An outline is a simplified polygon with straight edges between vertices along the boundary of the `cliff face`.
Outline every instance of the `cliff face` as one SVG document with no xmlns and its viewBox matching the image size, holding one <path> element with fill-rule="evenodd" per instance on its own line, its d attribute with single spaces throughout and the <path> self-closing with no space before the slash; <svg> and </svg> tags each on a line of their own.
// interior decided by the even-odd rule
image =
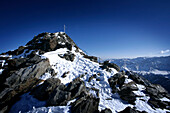
<svg viewBox="0 0 170 113">
<path fill-rule="evenodd" d="M 120 68 L 116 64 L 107 62 L 99 63 L 97 57 L 86 55 L 73 41 L 68 35 L 62 32 L 55 33 L 42 33 L 36 36 L 24 46 L 22 46 L 13 51 L 9 51 L 0 55 L 0 86 L 0 112 L 6 112 L 15 113 L 20 111 L 29 113 L 40 112 L 46 113 L 49 112 L 66 113 L 70 112 L 77 113 L 100 113 L 123 112 L 129 113 L 133 111 L 134 113 L 147 112 L 165 112 L 169 111 L 170 97 L 167 91 L 159 85 L 154 85 L 134 72 L 124 71 L 120 72 Z"/>
</svg>

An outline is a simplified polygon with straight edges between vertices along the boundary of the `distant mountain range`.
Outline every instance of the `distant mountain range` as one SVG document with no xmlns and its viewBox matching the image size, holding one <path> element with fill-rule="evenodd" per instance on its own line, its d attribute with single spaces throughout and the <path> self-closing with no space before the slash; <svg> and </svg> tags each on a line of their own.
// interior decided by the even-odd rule
<svg viewBox="0 0 170 113">
<path fill-rule="evenodd" d="M 121 70 L 124 70 L 133 71 L 141 75 L 145 78 L 152 82 L 152 83 L 156 84 L 160 84 L 164 87 L 170 92 L 170 87 L 169 89 L 170 83 L 170 56 L 163 56 L 159 57 L 140 57 L 131 59 L 127 58 L 121 59 L 111 59 L 110 62 L 115 63 L 120 66 Z"/>
</svg>

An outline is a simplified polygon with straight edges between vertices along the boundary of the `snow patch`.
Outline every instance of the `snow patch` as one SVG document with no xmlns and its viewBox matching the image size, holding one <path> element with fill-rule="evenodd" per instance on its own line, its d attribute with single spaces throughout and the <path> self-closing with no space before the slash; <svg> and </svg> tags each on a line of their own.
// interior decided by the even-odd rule
<svg viewBox="0 0 170 113">
<path fill-rule="evenodd" d="M 47 81 L 47 79 L 52 77 L 50 73 L 44 73 L 43 75 L 38 78 L 45 81 L 46 79 Z"/>
<path fill-rule="evenodd" d="M 4 69 L 0 69 L 0 74 L 2 74 L 3 70 Z"/>
<path fill-rule="evenodd" d="M 69 101 L 67 105 L 68 106 L 59 106 L 45 107 L 41 107 L 37 108 L 33 107 L 34 108 L 26 113 L 70 113 L 70 105 L 71 103 L 76 101 L 76 99 L 72 99 L 74 100 Z"/>
<path fill-rule="evenodd" d="M 9 113 L 24 113 L 28 111 L 33 108 L 36 108 L 45 106 L 46 102 L 44 101 L 40 101 L 36 99 L 31 95 L 28 94 L 30 93 L 26 93 L 22 95 L 20 100 L 13 105 Z"/>
<path fill-rule="evenodd" d="M 170 99 L 169 99 L 165 97 L 164 97 L 159 100 L 164 101 L 170 102 Z"/>
</svg>

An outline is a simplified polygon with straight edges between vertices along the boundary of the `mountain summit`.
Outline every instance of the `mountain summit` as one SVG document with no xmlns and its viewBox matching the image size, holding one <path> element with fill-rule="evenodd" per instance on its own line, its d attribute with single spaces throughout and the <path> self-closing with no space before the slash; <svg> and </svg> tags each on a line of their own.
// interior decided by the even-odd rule
<svg viewBox="0 0 170 113">
<path fill-rule="evenodd" d="M 21 46 L 17 49 L 13 51 L 9 51 L 0 55 L 0 112 L 5 113 L 54 113 L 148 113 L 163 113 L 170 112 L 170 96 L 166 90 L 160 85 L 156 84 L 152 84 L 147 80 L 133 72 L 127 71 L 120 71 L 120 68 L 116 64 L 106 61 L 102 63 L 98 63 L 98 58 L 93 56 L 89 56 L 82 51 L 66 33 L 62 32 L 58 32 L 56 33 L 42 33 L 36 36 L 24 46 Z"/>
</svg>

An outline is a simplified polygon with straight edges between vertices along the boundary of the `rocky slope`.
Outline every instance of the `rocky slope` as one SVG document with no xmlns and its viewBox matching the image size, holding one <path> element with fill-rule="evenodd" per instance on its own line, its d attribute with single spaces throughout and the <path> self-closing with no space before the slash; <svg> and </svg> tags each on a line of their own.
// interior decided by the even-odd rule
<svg viewBox="0 0 170 113">
<path fill-rule="evenodd" d="M 133 71 L 139 74 L 150 81 L 155 84 L 161 84 L 169 93 L 170 91 L 170 60 L 170 56 L 163 56 L 161 57 L 142 57 L 131 59 L 114 59 L 110 60 L 110 62 L 115 63 L 120 66 L 121 70 L 126 70 Z"/>
<path fill-rule="evenodd" d="M 152 84 L 148 81 L 135 73 L 128 71 L 120 71 L 120 68 L 116 64 L 107 62 L 99 63 L 97 57 L 86 55 L 73 41 L 68 35 L 62 32 L 58 32 L 56 33 L 42 33 L 36 36 L 24 46 L 22 46 L 13 51 L 9 51 L 0 55 L 0 67 L 1 71 L 0 80 L 0 112 L 5 113 L 9 112 L 10 113 L 52 113 L 102 113 L 147 113 L 165 113 L 170 111 L 170 96 L 166 90 L 159 85 Z"/>
</svg>

